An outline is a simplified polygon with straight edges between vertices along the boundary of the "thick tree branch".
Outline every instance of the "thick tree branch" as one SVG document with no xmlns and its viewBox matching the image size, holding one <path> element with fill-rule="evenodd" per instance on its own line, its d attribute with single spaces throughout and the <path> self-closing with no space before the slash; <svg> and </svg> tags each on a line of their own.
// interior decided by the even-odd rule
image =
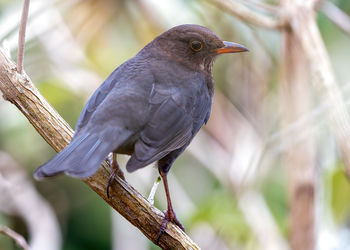
<svg viewBox="0 0 350 250">
<path fill-rule="evenodd" d="M 21 75 L 17 73 L 15 63 L 10 60 L 0 48 L 0 89 L 5 99 L 16 105 L 32 124 L 38 132 L 51 146 L 54 150 L 59 151 L 68 145 L 74 131 L 68 125 L 41 95 L 25 73 Z M 153 206 L 126 182 L 117 177 L 112 186 L 111 195 L 112 196 L 109 200 L 106 195 L 106 186 L 109 175 L 109 171 L 108 163 L 104 162 L 103 167 L 98 170 L 96 174 L 91 177 L 83 181 L 91 188 L 111 206 L 134 225 L 141 230 L 144 235 L 154 242 L 157 237 L 164 214 Z M 169 222 L 166 232 L 160 239 L 159 246 L 164 249 L 200 249 L 181 229 Z"/>
</svg>

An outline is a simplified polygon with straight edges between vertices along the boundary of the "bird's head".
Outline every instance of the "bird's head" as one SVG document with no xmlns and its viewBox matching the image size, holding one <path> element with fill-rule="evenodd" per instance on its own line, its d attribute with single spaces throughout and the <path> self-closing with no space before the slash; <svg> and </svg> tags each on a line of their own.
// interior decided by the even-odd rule
<svg viewBox="0 0 350 250">
<path fill-rule="evenodd" d="M 155 38 L 153 42 L 154 46 L 158 52 L 163 55 L 169 56 L 175 60 L 184 63 L 190 67 L 208 72 L 210 72 L 214 61 L 217 55 L 228 53 L 234 53 L 248 51 L 248 49 L 241 45 L 236 43 L 223 41 L 214 33 L 207 28 L 202 26 L 189 24 L 185 24 L 172 28 Z"/>
</svg>

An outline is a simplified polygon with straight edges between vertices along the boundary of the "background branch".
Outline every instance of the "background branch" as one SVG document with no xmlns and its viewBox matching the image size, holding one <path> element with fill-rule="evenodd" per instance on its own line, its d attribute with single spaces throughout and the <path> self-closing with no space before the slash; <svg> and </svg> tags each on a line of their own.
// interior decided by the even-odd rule
<svg viewBox="0 0 350 250">
<path fill-rule="evenodd" d="M 24 169 L 8 154 L 6 152 L 0 151 L 0 193 L 2 194 L 0 197 L 0 211 L 6 214 L 19 217 L 25 223 L 28 233 L 28 237 L 29 245 L 32 250 L 58 250 L 62 248 L 61 239 L 61 234 L 59 224 L 56 216 L 52 208 L 42 197 L 29 179 Z"/>
<path fill-rule="evenodd" d="M 333 3 L 328 1 L 324 1 L 320 7 L 320 11 L 323 13 L 336 25 L 345 33 L 349 35 L 350 35 L 350 17 L 338 7 Z"/>
<path fill-rule="evenodd" d="M 256 12 L 251 10 L 243 4 L 235 0 L 229 0 L 231 1 L 223 0 L 212 0 L 211 2 L 222 10 L 231 14 L 237 17 L 243 21 L 261 27 L 269 29 L 280 29 L 284 27 L 287 23 L 286 18 L 281 18 L 287 16 L 278 16 L 274 18 L 273 17 L 265 16 Z"/>
<path fill-rule="evenodd" d="M 24 237 L 11 229 L 7 227 L 1 226 L 0 227 L 0 234 L 6 235 L 7 236 L 13 239 L 19 247 L 20 246 L 22 249 L 26 250 L 30 250 L 30 249 Z"/>
<path fill-rule="evenodd" d="M 252 5 L 252 7 L 259 9 L 261 9 L 268 13 L 272 14 L 279 15 L 280 11 L 277 5 L 272 5 L 268 3 L 258 0 L 244 0 L 245 3 Z"/>
<path fill-rule="evenodd" d="M 38 132 L 51 146 L 54 150 L 59 151 L 68 145 L 74 131 L 68 125 L 41 95 L 25 73 L 21 75 L 16 72 L 16 66 L 0 48 L 0 88 L 4 98 L 14 104 L 23 113 Z M 109 175 L 108 171 L 109 167 L 107 162 L 103 162 L 103 167 L 98 170 L 95 175 L 83 181 L 108 203 L 112 207 L 139 229 L 147 237 L 155 243 L 164 214 L 153 206 L 126 182 L 117 177 L 112 187 L 110 200 L 106 196 L 106 185 Z M 166 232 L 160 239 L 159 246 L 164 249 L 200 249 L 180 228 L 169 222 Z"/>
<path fill-rule="evenodd" d="M 298 119 L 309 112 L 311 97 L 308 84 L 311 80 L 322 100 L 329 101 L 331 107 L 327 112 L 329 126 L 336 140 L 348 178 L 350 174 L 350 144 L 348 139 L 350 135 L 350 122 L 349 115 L 346 109 L 342 94 L 339 89 L 330 61 L 316 22 L 315 10 L 320 0 L 303 1 L 287 0 L 280 0 L 280 12 L 276 20 L 262 15 L 248 8 L 243 4 L 235 0 L 228 1 L 214 0 L 213 2 L 219 7 L 246 22 L 261 27 L 272 29 L 280 29 L 283 35 L 282 72 L 281 84 L 284 89 L 282 99 L 285 103 L 283 113 L 286 126 Z M 290 235 L 290 241 L 291 249 L 304 250 L 315 248 L 315 204 L 316 176 L 315 145 L 313 135 L 311 131 L 312 124 L 307 124 L 303 128 L 307 135 L 299 144 L 289 148 L 285 155 L 285 163 L 289 170 L 289 184 L 290 222 L 291 226 Z M 344 15 L 336 15 L 333 7 L 333 19 L 338 16 L 337 22 L 343 24 L 348 23 Z"/>
<path fill-rule="evenodd" d="M 300 6 L 295 13 L 296 21 L 294 22 L 293 30 L 301 43 L 301 45 L 309 63 L 310 67 L 311 80 L 319 92 L 322 99 L 329 100 L 331 108 L 328 111 L 329 126 L 336 139 L 338 147 L 339 148 L 347 177 L 350 178 L 350 144 L 348 139 L 350 136 L 350 118 L 341 92 L 339 89 L 328 54 L 318 29 L 313 8 L 307 8 Z"/>
<path fill-rule="evenodd" d="M 315 174 L 316 170 L 315 163 L 315 147 L 314 136 L 312 132 L 312 122 L 304 123 L 303 130 L 305 133 L 305 137 L 289 147 L 285 154 L 284 161 L 288 171 L 288 187 L 290 214 L 290 246 L 292 250 L 307 250 L 315 248 L 315 201 Z M 310 99 L 309 73 L 307 67 L 308 63 L 305 54 L 299 52 L 303 50 L 297 33 L 286 29 L 283 33 L 283 52 L 281 56 L 282 65 L 281 80 L 282 89 L 281 93 L 283 121 L 284 127 L 286 128 L 309 112 L 311 104 Z M 283 139 L 288 142 L 288 137 Z M 288 9 L 288 2 L 286 7 Z"/>
</svg>

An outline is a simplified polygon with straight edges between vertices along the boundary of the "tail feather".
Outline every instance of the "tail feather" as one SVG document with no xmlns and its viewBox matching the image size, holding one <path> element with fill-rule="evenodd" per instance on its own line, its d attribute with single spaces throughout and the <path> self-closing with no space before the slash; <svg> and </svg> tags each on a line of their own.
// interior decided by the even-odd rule
<svg viewBox="0 0 350 250">
<path fill-rule="evenodd" d="M 100 133 L 82 133 L 74 136 L 70 144 L 49 161 L 37 169 L 34 173 L 34 177 L 37 179 L 41 179 L 62 173 L 79 178 L 85 178 L 91 176 L 96 172 L 103 160 L 107 157 L 109 153 L 115 150 L 133 134 L 131 131 L 125 130 L 118 127 L 114 128 L 104 128 L 103 130 L 99 130 Z"/>
<path fill-rule="evenodd" d="M 72 141 L 68 146 L 49 161 L 43 165 L 38 168 L 34 173 L 34 177 L 37 179 L 41 179 L 59 174 L 64 172 L 69 175 L 82 178 L 90 176 L 94 174 L 102 162 L 107 156 L 110 151 L 108 143 L 103 144 L 101 140 L 96 136 L 88 134 L 83 134 Z"/>
<path fill-rule="evenodd" d="M 55 170 L 54 166 L 59 166 L 63 165 L 64 161 L 71 156 L 72 153 L 76 150 L 79 145 L 81 145 L 88 136 L 88 134 L 85 134 L 83 135 L 72 142 L 62 151 L 59 153 L 51 160 L 42 166 L 42 167 L 46 166 L 45 172 L 55 171 L 53 170 Z M 38 168 L 34 175 L 38 172 L 39 169 Z"/>
</svg>

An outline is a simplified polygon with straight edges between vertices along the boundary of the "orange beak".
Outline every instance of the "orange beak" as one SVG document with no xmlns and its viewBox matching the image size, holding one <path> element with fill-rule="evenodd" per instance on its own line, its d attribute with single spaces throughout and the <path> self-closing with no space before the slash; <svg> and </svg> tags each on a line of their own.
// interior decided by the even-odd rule
<svg viewBox="0 0 350 250">
<path fill-rule="evenodd" d="M 216 53 L 218 54 L 231 53 L 235 53 L 249 51 L 247 48 L 237 43 L 230 42 L 224 41 L 223 42 L 225 46 L 220 48 L 216 49 Z"/>
</svg>

